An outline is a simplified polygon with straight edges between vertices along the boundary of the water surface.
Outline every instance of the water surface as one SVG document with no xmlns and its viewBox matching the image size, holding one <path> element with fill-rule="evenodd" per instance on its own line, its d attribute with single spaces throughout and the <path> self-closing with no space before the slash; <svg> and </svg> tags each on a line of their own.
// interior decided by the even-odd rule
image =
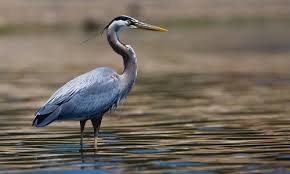
<svg viewBox="0 0 290 174">
<path fill-rule="evenodd" d="M 49 92 L 62 83 L 54 83 L 53 77 L 43 83 L 41 79 L 52 74 L 48 73 L 36 74 L 30 72 L 22 75 L 34 82 L 34 84 L 23 82 L 17 73 L 10 73 L 2 77 L 0 82 L 22 91 L 22 96 L 17 95 L 17 93 L 1 94 L 1 144 L 0 163 L 1 173 L 57 171 L 61 173 L 81 172 L 88 173 L 198 173 L 206 174 L 219 173 L 266 173 L 276 171 L 289 172 L 290 164 L 289 123 L 290 123 L 288 107 L 290 103 L 290 78 L 284 78 L 268 75 L 255 76 L 240 74 L 180 74 L 151 77 L 141 77 L 132 93 L 117 111 L 106 115 L 102 125 L 97 152 L 93 148 L 92 129 L 88 126 L 85 136 L 85 149 L 81 152 L 79 144 L 79 124 L 75 122 L 56 123 L 46 128 L 39 129 L 31 127 L 35 105 L 42 102 Z M 58 73 L 53 76 L 60 78 L 66 73 Z"/>
<path fill-rule="evenodd" d="M 102 124 L 98 149 L 94 151 L 91 124 L 87 125 L 84 151 L 80 150 L 79 139 L 79 122 L 59 122 L 42 129 L 32 128 L 33 112 L 58 88 L 70 79 L 97 66 L 111 66 L 120 71 L 121 60 L 115 55 L 103 40 L 82 45 L 79 44 L 80 38 L 71 35 L 53 34 L 10 35 L 1 37 L 0 43 L 1 49 L 0 83 L 0 173 L 89 173 L 163 173 L 178 174 L 182 173 L 205 174 L 259 174 L 286 174 L 290 172 L 290 120 L 289 116 L 290 97 L 289 52 L 269 53 L 252 52 L 234 52 L 224 55 L 222 42 L 213 50 L 195 54 L 196 46 L 208 32 L 212 34 L 205 39 L 212 40 L 215 31 L 205 31 L 203 36 L 196 30 L 191 33 L 198 37 L 185 39 L 184 31 L 163 37 L 144 33 L 138 37 L 135 33 L 136 41 L 132 41 L 138 56 L 140 71 L 136 85 L 130 94 L 116 111 L 106 115 Z M 184 39 L 185 43 L 173 42 Z"/>
</svg>

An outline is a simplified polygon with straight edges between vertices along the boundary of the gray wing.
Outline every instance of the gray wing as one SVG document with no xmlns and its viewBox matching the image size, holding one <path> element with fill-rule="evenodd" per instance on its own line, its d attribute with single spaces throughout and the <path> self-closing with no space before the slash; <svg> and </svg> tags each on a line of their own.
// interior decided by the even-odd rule
<svg viewBox="0 0 290 174">
<path fill-rule="evenodd" d="M 36 117 L 33 123 L 33 125 L 38 127 L 45 126 L 55 120 L 68 119 L 75 119 L 79 120 L 102 113 L 109 109 L 120 100 L 120 85 L 117 73 L 113 70 L 109 68 L 98 68 L 94 70 L 77 77 L 67 83 L 54 93 L 46 103 L 36 111 Z"/>
</svg>

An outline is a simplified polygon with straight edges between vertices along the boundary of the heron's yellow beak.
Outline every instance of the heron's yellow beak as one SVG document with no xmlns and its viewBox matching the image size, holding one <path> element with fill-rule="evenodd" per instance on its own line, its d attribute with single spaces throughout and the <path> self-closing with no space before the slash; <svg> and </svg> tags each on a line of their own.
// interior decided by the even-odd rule
<svg viewBox="0 0 290 174">
<path fill-rule="evenodd" d="M 169 31 L 167 29 L 152 25 L 141 22 L 138 22 L 133 25 L 137 26 L 135 27 L 139 29 L 149 30 L 154 31 L 165 32 Z"/>
</svg>

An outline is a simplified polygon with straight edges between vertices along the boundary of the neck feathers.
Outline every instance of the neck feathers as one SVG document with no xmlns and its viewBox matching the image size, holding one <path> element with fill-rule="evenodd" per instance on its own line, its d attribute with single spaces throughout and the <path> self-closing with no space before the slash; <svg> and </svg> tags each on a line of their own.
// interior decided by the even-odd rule
<svg viewBox="0 0 290 174">
<path fill-rule="evenodd" d="M 107 30 L 107 39 L 110 45 L 114 51 L 118 54 L 122 56 L 124 65 L 124 69 L 122 75 L 121 74 L 122 80 L 122 82 L 124 89 L 128 89 L 127 90 L 126 94 L 131 89 L 136 79 L 137 75 L 137 60 L 136 55 L 133 49 L 130 45 L 126 45 L 120 42 L 118 35 L 118 31 L 119 32 L 121 28 L 117 26 L 111 25 L 110 25 Z"/>
</svg>

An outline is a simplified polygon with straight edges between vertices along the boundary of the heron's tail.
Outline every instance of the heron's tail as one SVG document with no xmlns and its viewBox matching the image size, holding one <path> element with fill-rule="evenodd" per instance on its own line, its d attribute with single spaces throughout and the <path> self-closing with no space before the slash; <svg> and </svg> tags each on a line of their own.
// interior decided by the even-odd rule
<svg viewBox="0 0 290 174">
<path fill-rule="evenodd" d="M 60 108 L 58 108 L 53 111 L 53 112 L 46 114 L 40 115 L 42 114 L 38 111 L 36 114 L 36 116 L 32 124 L 33 126 L 38 127 L 43 127 L 51 123 L 56 120 L 57 120 L 58 117 L 60 113 Z"/>
</svg>

